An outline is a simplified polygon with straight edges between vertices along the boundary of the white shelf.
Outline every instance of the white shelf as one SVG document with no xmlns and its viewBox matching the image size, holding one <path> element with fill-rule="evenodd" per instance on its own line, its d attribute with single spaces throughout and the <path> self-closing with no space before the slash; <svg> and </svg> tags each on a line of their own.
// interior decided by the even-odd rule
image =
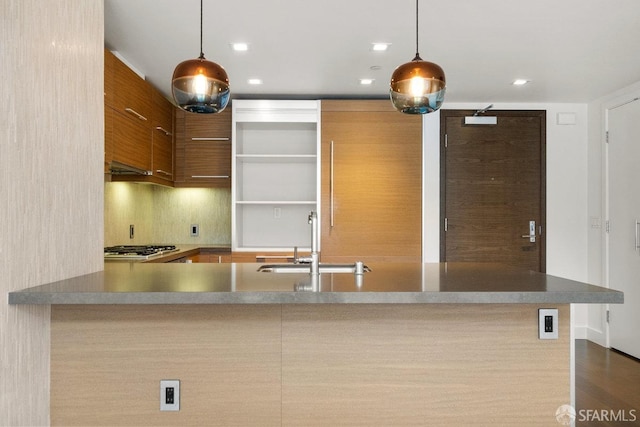
<svg viewBox="0 0 640 427">
<path fill-rule="evenodd" d="M 318 201 L 298 201 L 270 200 L 264 200 L 266 201 L 258 200 L 245 200 L 241 201 L 236 201 L 236 205 L 316 205 Z"/>
<path fill-rule="evenodd" d="M 277 251 L 287 248 L 310 246 L 310 232 L 307 218 L 310 211 L 319 211 L 320 205 L 320 106 L 319 101 L 268 101 L 236 100 L 233 104 L 232 153 L 233 157 L 232 204 L 232 251 L 248 251 L 259 247 L 264 251 Z"/>
<path fill-rule="evenodd" d="M 234 252 L 249 252 L 253 253 L 256 252 L 262 254 L 267 254 L 271 252 L 289 252 L 293 253 L 296 247 L 290 246 L 271 246 L 267 247 L 251 246 L 237 248 Z M 312 248 L 308 247 L 303 247 L 299 246 L 301 247 L 297 247 L 298 252 L 301 253 L 310 252 Z"/>
<path fill-rule="evenodd" d="M 268 154 L 281 155 L 312 155 L 317 154 L 316 141 L 318 130 L 316 123 L 262 123 L 244 122 L 235 124 L 236 155 L 264 155 Z"/>
<path fill-rule="evenodd" d="M 313 154 L 272 154 L 239 154 L 235 156 L 239 162 L 250 163 L 271 163 L 275 164 L 280 163 L 317 163 L 317 155 Z"/>
<path fill-rule="evenodd" d="M 314 100 L 234 100 L 233 105 L 233 113 L 234 121 L 239 122 L 253 122 L 257 123 L 261 122 L 274 123 L 318 123 L 319 102 Z"/>
</svg>

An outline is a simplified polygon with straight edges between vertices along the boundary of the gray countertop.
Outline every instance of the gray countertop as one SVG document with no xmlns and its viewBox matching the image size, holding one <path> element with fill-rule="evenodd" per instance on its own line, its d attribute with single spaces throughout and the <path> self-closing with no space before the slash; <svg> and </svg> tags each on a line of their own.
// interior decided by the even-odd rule
<svg viewBox="0 0 640 427">
<path fill-rule="evenodd" d="M 491 264 L 459 263 L 382 263 L 370 264 L 372 271 L 360 276 L 346 273 L 336 274 L 323 273 L 319 275 L 319 283 L 312 283 L 310 275 L 303 273 L 266 273 L 256 271 L 260 264 L 204 264 L 106 263 L 103 271 L 9 293 L 9 304 L 281 304 L 314 303 L 370 304 L 493 303 L 623 303 L 623 296 L 621 292 L 540 273 L 519 270 Z"/>
</svg>

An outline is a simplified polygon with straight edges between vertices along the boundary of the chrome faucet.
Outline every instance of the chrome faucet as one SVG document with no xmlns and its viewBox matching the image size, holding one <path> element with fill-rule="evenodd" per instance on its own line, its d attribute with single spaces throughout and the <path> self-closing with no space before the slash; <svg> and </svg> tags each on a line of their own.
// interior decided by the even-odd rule
<svg viewBox="0 0 640 427">
<path fill-rule="evenodd" d="M 319 235 L 317 214 L 315 211 L 311 211 L 308 217 L 308 222 L 311 226 L 311 254 L 307 257 L 297 257 L 297 247 L 294 247 L 294 263 L 297 264 L 299 263 L 310 264 L 310 274 L 319 274 L 319 251 L 318 249 Z"/>
<path fill-rule="evenodd" d="M 311 263 L 310 274 L 315 275 L 319 274 L 319 249 L 318 251 L 319 243 L 319 239 L 318 220 L 316 211 L 311 211 L 308 218 L 308 221 L 311 226 L 311 255 L 310 253 Z"/>
</svg>

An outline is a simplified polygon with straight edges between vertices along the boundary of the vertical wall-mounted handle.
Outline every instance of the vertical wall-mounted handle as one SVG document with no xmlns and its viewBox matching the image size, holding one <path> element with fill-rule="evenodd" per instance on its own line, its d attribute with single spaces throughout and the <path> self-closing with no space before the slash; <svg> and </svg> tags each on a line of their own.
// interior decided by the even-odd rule
<svg viewBox="0 0 640 427">
<path fill-rule="evenodd" d="M 330 143 L 330 184 L 329 182 L 330 188 L 330 228 L 334 227 L 334 143 L 333 139 Z"/>
<path fill-rule="evenodd" d="M 636 219 L 635 224 L 635 250 L 640 252 L 640 221 Z"/>
</svg>

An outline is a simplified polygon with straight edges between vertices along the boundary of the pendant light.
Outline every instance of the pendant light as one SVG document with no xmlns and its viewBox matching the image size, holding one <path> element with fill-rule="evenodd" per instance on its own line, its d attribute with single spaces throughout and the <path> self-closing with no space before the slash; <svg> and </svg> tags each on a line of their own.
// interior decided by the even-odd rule
<svg viewBox="0 0 640 427">
<path fill-rule="evenodd" d="M 393 105 L 398 111 L 409 114 L 424 114 L 433 112 L 439 109 L 443 103 L 446 87 L 445 74 L 441 67 L 434 63 L 422 60 L 418 52 L 418 0 L 416 0 L 416 54 L 413 60 L 397 67 L 392 75 L 390 83 L 390 97 Z"/>
<path fill-rule="evenodd" d="M 172 95 L 177 105 L 187 111 L 197 113 L 218 113 L 223 111 L 227 105 L 230 97 L 229 80 L 226 72 L 222 66 L 205 59 L 202 47 L 203 21 L 203 1 L 201 0 L 200 27 L 200 56 L 196 59 L 186 60 L 177 65 L 174 71 L 172 81 Z"/>
</svg>

